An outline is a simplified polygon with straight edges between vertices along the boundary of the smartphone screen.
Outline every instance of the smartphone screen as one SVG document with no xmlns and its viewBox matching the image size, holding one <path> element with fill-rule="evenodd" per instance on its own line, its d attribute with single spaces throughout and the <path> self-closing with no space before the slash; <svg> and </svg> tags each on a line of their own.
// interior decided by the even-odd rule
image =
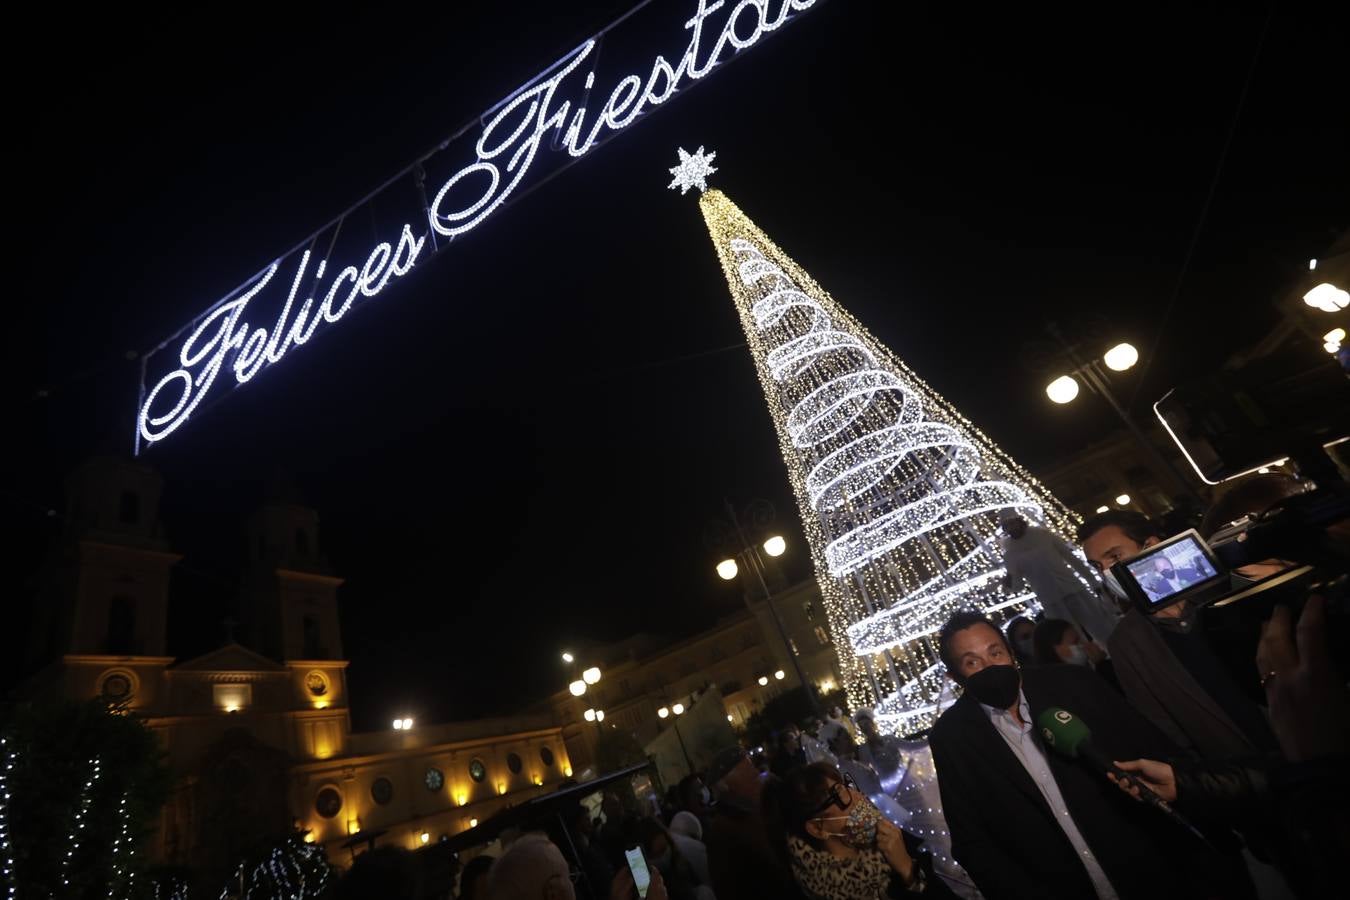
<svg viewBox="0 0 1350 900">
<path fill-rule="evenodd" d="M 624 851 L 630 869 L 639 898 L 646 898 L 650 883 L 650 875 L 641 847 L 633 847 Z"/>
</svg>

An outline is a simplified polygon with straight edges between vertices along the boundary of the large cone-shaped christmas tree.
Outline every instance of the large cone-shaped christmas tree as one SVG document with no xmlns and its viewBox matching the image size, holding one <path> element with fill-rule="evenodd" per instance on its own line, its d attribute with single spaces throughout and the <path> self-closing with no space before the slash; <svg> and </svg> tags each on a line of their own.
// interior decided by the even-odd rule
<svg viewBox="0 0 1350 900">
<path fill-rule="evenodd" d="M 936 647 L 936 632 L 954 610 L 972 607 L 1004 621 L 1036 602 L 1032 593 L 1004 591 L 998 528 L 1000 511 L 1015 511 L 1067 539 L 1072 530 L 1073 516 L 1038 482 L 909 369 L 859 323 L 719 191 L 704 192 L 699 203 L 726 276 L 771 413 L 810 546 L 851 706 L 873 706 L 880 724 L 899 734 L 928 728 L 936 716 L 945 676 Z"/>
</svg>

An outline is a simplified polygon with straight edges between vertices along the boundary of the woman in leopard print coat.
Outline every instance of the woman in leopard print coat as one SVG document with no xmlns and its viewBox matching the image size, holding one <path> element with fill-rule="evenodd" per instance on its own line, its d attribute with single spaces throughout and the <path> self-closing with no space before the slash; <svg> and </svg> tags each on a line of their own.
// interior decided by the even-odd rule
<svg viewBox="0 0 1350 900">
<path fill-rule="evenodd" d="M 882 816 L 864 795 L 828 763 L 820 762 L 801 768 L 781 779 L 772 777 L 763 792 L 764 815 L 771 845 L 790 870 L 804 895 L 815 900 L 880 900 L 924 894 L 929 883 L 925 872 L 909 853 L 899 830 Z"/>
</svg>

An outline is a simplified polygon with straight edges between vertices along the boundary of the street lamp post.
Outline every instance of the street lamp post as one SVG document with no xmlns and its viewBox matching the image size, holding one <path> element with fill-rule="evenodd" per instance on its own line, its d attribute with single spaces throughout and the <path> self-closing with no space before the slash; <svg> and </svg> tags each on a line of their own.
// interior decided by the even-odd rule
<svg viewBox="0 0 1350 900">
<path fill-rule="evenodd" d="M 578 674 L 577 669 L 581 667 L 576 661 L 575 654 L 565 650 L 561 652 L 561 660 L 570 668 L 573 678 L 568 685 L 568 691 L 572 697 L 579 698 L 585 695 L 589 687 L 598 683 L 603 675 L 598 667 L 592 666 L 585 669 Z M 597 726 L 594 739 L 598 748 L 600 731 L 605 714 L 603 710 L 591 707 L 584 711 L 582 719 Z M 588 742 L 582 737 L 583 746 Z M 598 701 L 599 697 L 592 697 Z"/>
<path fill-rule="evenodd" d="M 773 599 L 772 592 L 765 577 L 763 560 L 759 555 L 759 548 L 748 541 L 735 510 L 730 501 L 723 501 L 742 548 L 739 555 L 745 558 L 754 572 L 763 593 L 765 601 L 789 659 L 816 716 L 823 719 L 817 696 L 810 681 L 806 678 Z M 784 540 L 777 535 L 765 542 L 765 550 L 776 556 L 780 555 L 787 549 Z M 719 575 L 728 581 L 736 576 L 735 561 L 727 560 L 718 566 Z M 727 562 L 733 563 L 724 571 Z"/>
<path fill-rule="evenodd" d="M 680 730 L 678 719 L 685 711 L 683 704 L 675 703 L 669 708 L 664 706 L 657 710 L 659 719 L 665 719 L 673 715 L 672 723 L 683 755 L 690 773 L 694 773 L 695 769 Z"/>
<path fill-rule="evenodd" d="M 1046 392 L 1052 401 L 1062 404 L 1070 402 L 1078 395 L 1078 385 L 1075 376 L 1082 377 L 1092 391 L 1103 397 L 1125 425 L 1130 434 L 1152 459 L 1170 474 L 1180 489 L 1192 499 L 1203 504 L 1203 500 L 1188 482 L 1145 436 L 1115 397 L 1096 358 L 1083 362 L 1072 345 L 1066 340 L 1056 323 L 1046 325 L 1048 333 L 1059 342 L 1074 369 L 1071 374 L 1058 377 L 1046 387 Z M 1138 361 L 1138 351 L 1129 343 L 1122 343 L 1113 347 L 1104 354 L 1102 362 L 1114 371 L 1126 371 Z"/>
</svg>

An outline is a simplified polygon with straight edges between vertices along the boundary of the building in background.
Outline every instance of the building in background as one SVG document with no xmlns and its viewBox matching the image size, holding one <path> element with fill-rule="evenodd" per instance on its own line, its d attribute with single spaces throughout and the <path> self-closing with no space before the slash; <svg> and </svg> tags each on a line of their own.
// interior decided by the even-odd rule
<svg viewBox="0 0 1350 900">
<path fill-rule="evenodd" d="M 565 736 L 570 756 L 579 773 L 594 772 L 597 739 L 602 728 L 625 729 L 644 746 L 675 722 L 674 706 L 691 707 L 695 696 L 715 688 L 719 692 L 727 721 L 737 729 L 770 700 L 799 685 L 787 653 L 794 653 L 817 693 L 831 693 L 839 685 L 835 653 L 827 626 L 818 583 L 812 578 L 789 586 L 773 569 L 768 576 L 774 604 L 788 634 L 791 650 L 781 640 L 767 603 L 747 589 L 745 607 L 719 620 L 713 627 L 679 641 L 643 632 L 609 644 L 577 645 L 569 648 L 578 672 L 595 665 L 603 676 L 577 697 L 564 685 L 537 709 L 549 710 Z M 587 711 L 604 711 L 603 719 L 597 722 Z"/>
<path fill-rule="evenodd" d="M 157 862 L 208 870 L 228 868 L 258 841 L 299 828 L 325 847 L 334 863 L 346 863 L 359 848 L 390 845 L 413 849 L 472 827 L 501 808 L 552 790 L 573 773 L 562 732 L 546 714 L 433 725 L 400 720 L 398 730 L 352 733 L 336 591 L 341 584 L 321 554 L 317 513 L 296 503 L 273 503 L 256 512 L 249 524 L 250 559 L 242 597 L 251 636 L 192 659 L 176 659 L 165 645 L 170 571 L 180 557 L 172 553 L 157 518 L 162 481 L 152 468 L 106 457 L 87 462 L 68 479 L 68 526 L 42 573 L 31 663 L 42 665 L 23 690 L 28 697 L 105 698 L 125 705 L 159 736 L 176 781 L 149 851 Z"/>
<path fill-rule="evenodd" d="M 1037 475 L 1065 505 L 1084 518 L 1092 517 L 1101 507 L 1134 509 L 1157 520 L 1176 508 L 1182 494 L 1173 475 L 1157 462 L 1156 458 L 1143 450 L 1129 432 L 1121 428 L 1067 456 L 1062 456 L 1056 464 L 1038 469 Z M 1183 476 L 1191 471 L 1175 445 L 1154 421 L 1142 423 L 1146 437 Z M 1206 487 L 1196 478 L 1189 487 L 1208 499 Z M 1118 502 L 1121 497 L 1128 498 L 1125 503 Z"/>
</svg>

